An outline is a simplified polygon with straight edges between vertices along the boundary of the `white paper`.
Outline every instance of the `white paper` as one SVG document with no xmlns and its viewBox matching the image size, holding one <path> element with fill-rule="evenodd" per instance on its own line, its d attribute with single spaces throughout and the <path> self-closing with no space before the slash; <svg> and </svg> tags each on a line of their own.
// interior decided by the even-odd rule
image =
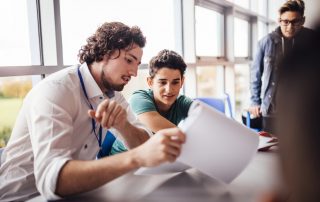
<svg viewBox="0 0 320 202">
<path fill-rule="evenodd" d="M 272 146 L 274 146 L 278 144 L 278 141 L 275 141 L 275 138 L 269 137 L 259 136 L 259 144 L 258 148 L 259 150 L 264 149 L 266 149 Z"/>
<path fill-rule="evenodd" d="M 177 162 L 161 164 L 160 166 L 154 167 L 148 168 L 150 167 L 143 167 L 137 170 L 134 174 L 137 175 L 153 175 L 162 174 L 175 173 L 182 172 L 190 168 L 190 166 L 188 166 L 180 162 L 176 161 Z"/>
<path fill-rule="evenodd" d="M 259 141 L 259 136 L 257 133 L 241 124 L 225 116 L 225 115 L 206 104 L 196 101 L 194 101 L 189 110 L 188 117 L 183 123 L 179 124 L 179 126 L 186 135 L 186 143 L 183 145 L 181 154 L 177 161 L 187 164 L 216 179 L 229 183 L 240 174 L 249 163 L 257 150 Z"/>
</svg>

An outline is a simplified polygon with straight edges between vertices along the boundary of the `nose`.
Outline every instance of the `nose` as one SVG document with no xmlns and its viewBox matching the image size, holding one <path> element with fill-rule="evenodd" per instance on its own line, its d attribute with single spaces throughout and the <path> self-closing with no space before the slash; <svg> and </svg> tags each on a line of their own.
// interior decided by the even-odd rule
<svg viewBox="0 0 320 202">
<path fill-rule="evenodd" d="M 137 76 L 137 73 L 139 65 L 134 65 L 133 67 L 129 69 L 129 75 L 135 77 Z"/>
<path fill-rule="evenodd" d="M 287 29 L 291 30 L 294 26 L 293 27 L 292 23 L 290 23 L 287 25 Z"/>
<path fill-rule="evenodd" d="M 165 91 L 168 93 L 170 93 L 172 90 L 172 86 L 169 82 L 165 87 Z"/>
</svg>

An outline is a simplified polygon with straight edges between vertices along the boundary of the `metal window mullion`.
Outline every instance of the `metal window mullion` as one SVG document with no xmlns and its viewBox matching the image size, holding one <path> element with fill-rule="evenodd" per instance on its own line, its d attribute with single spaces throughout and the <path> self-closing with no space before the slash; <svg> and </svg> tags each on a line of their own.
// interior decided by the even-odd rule
<svg viewBox="0 0 320 202">
<path fill-rule="evenodd" d="M 62 67 L 64 65 L 63 60 L 63 48 L 62 41 L 61 24 L 60 6 L 60 0 L 53 0 L 54 6 L 54 13 L 55 29 L 56 43 L 57 61 L 57 65 Z"/>
</svg>

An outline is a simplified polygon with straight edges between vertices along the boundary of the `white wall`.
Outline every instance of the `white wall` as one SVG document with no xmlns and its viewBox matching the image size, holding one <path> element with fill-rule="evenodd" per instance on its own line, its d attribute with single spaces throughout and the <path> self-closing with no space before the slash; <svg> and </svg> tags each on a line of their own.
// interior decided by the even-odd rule
<svg viewBox="0 0 320 202">
<path fill-rule="evenodd" d="M 305 4 L 305 11 L 306 21 L 305 26 L 311 28 L 315 26 L 315 23 L 320 22 L 320 13 L 319 15 L 320 1 L 318 0 L 304 0 Z"/>
</svg>

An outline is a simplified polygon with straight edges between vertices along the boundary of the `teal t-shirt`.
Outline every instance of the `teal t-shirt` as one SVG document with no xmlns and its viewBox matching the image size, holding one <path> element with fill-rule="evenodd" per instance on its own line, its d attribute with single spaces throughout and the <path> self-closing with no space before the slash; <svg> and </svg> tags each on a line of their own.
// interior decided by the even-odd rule
<svg viewBox="0 0 320 202">
<path fill-rule="evenodd" d="M 188 111 L 193 101 L 189 98 L 183 95 L 179 95 L 169 110 L 166 114 L 161 114 L 158 109 L 156 105 L 154 100 L 153 91 L 150 89 L 146 90 L 139 90 L 134 92 L 131 97 L 129 101 L 130 105 L 131 108 L 136 115 L 138 115 L 146 112 L 155 111 L 159 112 L 162 116 L 176 125 L 178 125 L 180 121 L 186 118 L 188 114 Z M 120 140 L 116 140 L 113 145 L 110 154 L 114 154 L 122 152 L 127 150 Z"/>
</svg>

